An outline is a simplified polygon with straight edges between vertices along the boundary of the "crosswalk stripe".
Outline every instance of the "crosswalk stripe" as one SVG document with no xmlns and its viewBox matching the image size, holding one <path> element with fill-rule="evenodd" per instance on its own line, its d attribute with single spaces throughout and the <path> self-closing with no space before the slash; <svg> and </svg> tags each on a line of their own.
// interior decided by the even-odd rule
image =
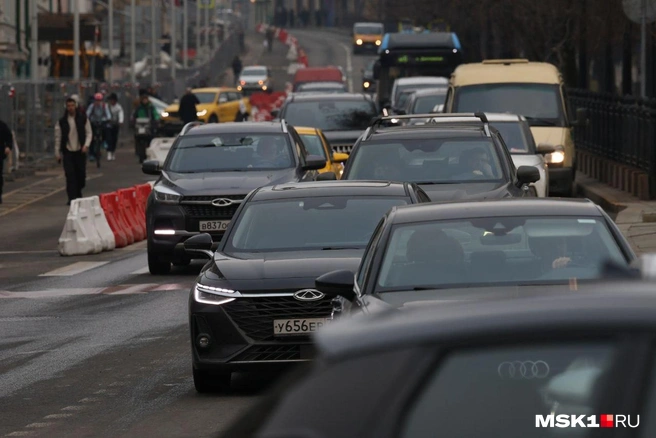
<svg viewBox="0 0 656 438">
<path fill-rule="evenodd" d="M 40 274 L 41 277 L 48 276 L 71 276 L 102 266 L 109 263 L 107 260 L 102 262 L 77 262 L 67 266 L 53 270 L 44 274 Z"/>
<path fill-rule="evenodd" d="M 147 274 L 149 273 L 149 269 L 148 267 L 144 267 L 142 268 L 132 272 L 131 275 L 138 275 Z"/>
<path fill-rule="evenodd" d="M 57 298 L 86 295 L 131 295 L 146 294 L 151 292 L 184 291 L 188 290 L 189 285 L 176 283 L 167 284 L 147 283 L 145 284 L 125 284 L 113 286 L 96 288 L 79 288 L 57 289 L 49 289 L 37 291 L 21 291 L 13 292 L 0 290 L 0 299 L 17 299 L 19 298 L 32 299 Z"/>
</svg>

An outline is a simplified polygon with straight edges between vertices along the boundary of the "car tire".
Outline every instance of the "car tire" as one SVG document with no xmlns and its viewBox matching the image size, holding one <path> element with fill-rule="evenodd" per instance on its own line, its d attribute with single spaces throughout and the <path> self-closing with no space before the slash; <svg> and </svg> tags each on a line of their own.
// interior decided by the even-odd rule
<svg viewBox="0 0 656 438">
<path fill-rule="evenodd" d="M 208 121 L 210 123 L 219 123 L 219 120 L 217 116 L 213 114 L 214 115 L 211 115 Z"/>
<path fill-rule="evenodd" d="M 167 261 L 161 261 L 156 254 L 154 254 L 149 251 L 148 254 L 148 264 L 149 272 L 153 275 L 165 275 L 170 273 L 171 269 L 171 263 Z"/>
<path fill-rule="evenodd" d="M 180 267 L 185 267 L 190 265 L 191 261 L 191 259 L 187 258 L 183 258 L 185 259 L 181 259 L 175 260 L 172 262 L 173 266 Z"/>
<path fill-rule="evenodd" d="M 231 373 L 211 374 L 206 371 L 192 369 L 193 373 L 194 387 L 198 393 L 207 393 L 224 392 L 230 390 L 231 377 Z"/>
</svg>

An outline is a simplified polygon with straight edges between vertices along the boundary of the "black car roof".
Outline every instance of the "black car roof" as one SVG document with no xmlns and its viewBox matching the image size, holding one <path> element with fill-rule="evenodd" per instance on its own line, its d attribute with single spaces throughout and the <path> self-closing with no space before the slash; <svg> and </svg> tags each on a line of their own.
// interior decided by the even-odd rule
<svg viewBox="0 0 656 438">
<path fill-rule="evenodd" d="M 360 93 L 341 93 L 337 94 L 333 93 L 327 93 L 305 94 L 293 94 L 290 100 L 294 102 L 304 102 L 327 101 L 345 101 L 343 100 L 356 101 L 360 100 L 365 101 L 372 101 L 371 97 Z"/>
<path fill-rule="evenodd" d="M 317 333 L 315 340 L 322 354 L 328 357 L 343 356 L 350 357 L 370 351 L 385 350 L 431 342 L 496 342 L 514 339 L 534 339 L 547 333 L 553 338 L 559 336 L 571 336 L 575 331 L 600 333 L 604 330 L 623 329 L 656 329 L 656 302 L 655 285 L 641 282 L 604 282 L 586 290 L 552 296 L 545 296 L 462 302 L 456 303 L 425 302 L 413 309 L 395 310 L 341 320 L 331 326 L 325 327 Z"/>
<path fill-rule="evenodd" d="M 382 138 L 392 140 L 401 140 L 431 138 L 444 138 L 487 137 L 485 132 L 483 123 L 478 124 L 473 124 L 461 125 L 435 124 L 436 125 L 410 125 L 391 127 L 384 127 L 376 129 L 369 137 L 363 139 L 363 144 L 375 138 Z"/>
<path fill-rule="evenodd" d="M 508 198 L 471 201 L 458 201 L 439 203 L 430 203 L 413 206 L 406 206 L 394 207 L 393 223 L 407 223 L 427 221 L 489 217 L 525 216 L 545 217 L 552 216 L 594 216 L 603 217 L 602 213 L 598 206 L 588 199 L 529 198 Z"/>
<path fill-rule="evenodd" d="M 184 136 L 202 135 L 228 133 L 283 133 L 282 123 L 278 121 L 279 122 L 240 122 L 212 123 L 204 124 L 191 128 Z"/>
<path fill-rule="evenodd" d="M 336 196 L 378 196 L 403 197 L 408 196 L 411 190 L 409 183 L 399 182 L 373 181 L 355 181 L 339 180 L 337 181 L 320 181 L 292 183 L 288 183 L 262 187 L 257 190 L 253 195 L 251 201 L 261 201 L 279 199 L 285 199 L 301 197 Z"/>
</svg>

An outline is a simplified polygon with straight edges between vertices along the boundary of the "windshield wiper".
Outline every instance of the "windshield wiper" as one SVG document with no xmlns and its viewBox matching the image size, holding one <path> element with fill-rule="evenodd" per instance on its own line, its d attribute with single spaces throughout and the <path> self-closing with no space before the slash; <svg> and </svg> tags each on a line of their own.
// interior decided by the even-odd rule
<svg viewBox="0 0 656 438">
<path fill-rule="evenodd" d="M 551 120 L 546 119 L 542 118 L 538 118 L 534 117 L 524 116 L 527 120 L 531 126 L 557 126 L 557 123 Z"/>
<path fill-rule="evenodd" d="M 425 181 L 421 182 L 415 182 L 415 184 L 422 185 L 432 185 L 451 184 L 458 183 L 458 181 Z"/>
</svg>

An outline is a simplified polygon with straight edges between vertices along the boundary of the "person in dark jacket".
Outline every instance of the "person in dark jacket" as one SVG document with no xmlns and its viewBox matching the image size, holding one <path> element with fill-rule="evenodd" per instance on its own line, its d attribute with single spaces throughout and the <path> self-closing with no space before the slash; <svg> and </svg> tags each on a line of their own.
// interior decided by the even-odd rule
<svg viewBox="0 0 656 438">
<path fill-rule="evenodd" d="M 233 59 L 232 64 L 233 76 L 236 84 L 238 80 L 243 68 L 242 63 L 238 55 L 235 55 L 234 59 Z"/>
<path fill-rule="evenodd" d="M 179 108 L 179 115 L 183 123 L 186 124 L 197 120 L 197 109 L 196 105 L 200 104 L 200 102 L 195 94 L 194 95 L 191 88 L 187 88 L 185 95 L 180 99 Z"/>
<path fill-rule="evenodd" d="M 63 163 L 66 179 L 66 186 L 68 197 L 68 205 L 74 200 L 82 197 L 82 190 L 85 186 L 86 174 L 86 155 L 93 137 L 91 125 L 85 113 L 79 110 L 76 100 L 69 97 L 66 101 L 66 110 L 63 116 L 55 126 L 55 153 L 58 161 Z"/>
<path fill-rule="evenodd" d="M 13 147 L 13 135 L 11 130 L 8 125 L 4 122 L 0 120 L 0 204 L 2 204 L 2 198 L 4 179 L 3 177 L 4 161 L 11 154 Z"/>
</svg>

